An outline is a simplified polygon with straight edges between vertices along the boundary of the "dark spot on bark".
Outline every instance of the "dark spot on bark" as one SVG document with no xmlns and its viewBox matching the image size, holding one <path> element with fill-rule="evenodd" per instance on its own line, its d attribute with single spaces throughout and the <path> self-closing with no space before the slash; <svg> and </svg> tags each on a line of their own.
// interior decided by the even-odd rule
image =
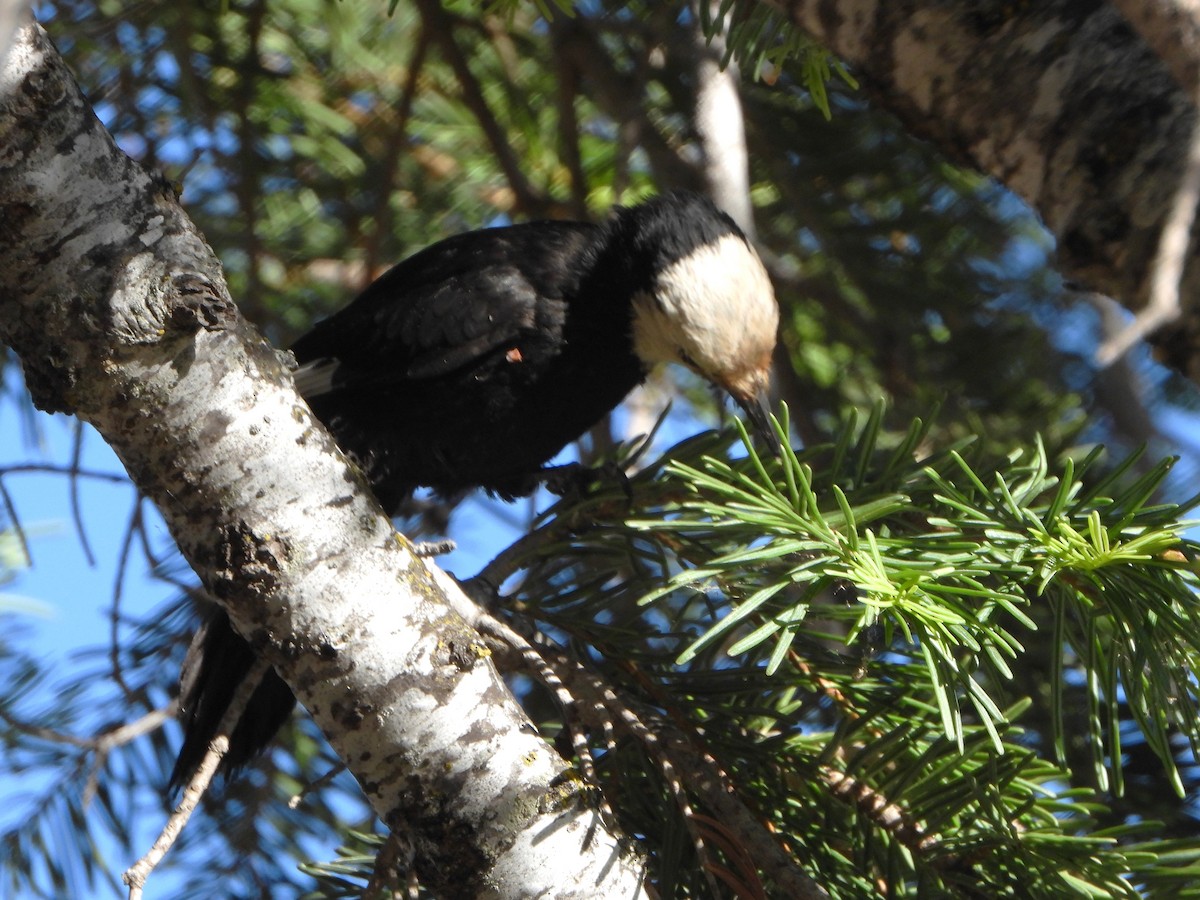
<svg viewBox="0 0 1200 900">
<path fill-rule="evenodd" d="M 1122 209 L 1114 207 L 1104 211 L 1096 217 L 1094 224 L 1098 231 L 1099 235 L 1103 240 L 1112 244 L 1124 244 L 1131 233 L 1131 224 L 1127 215 Z"/>
<path fill-rule="evenodd" d="M 359 761 L 364 763 L 370 761 L 372 758 L 372 753 L 369 751 L 363 751 L 359 756 Z"/>
<path fill-rule="evenodd" d="M 965 20 L 976 34 L 982 37 L 988 37 L 1002 27 L 1010 18 L 1006 8 L 1009 4 L 1003 3 L 990 3 L 965 14 Z"/>
<path fill-rule="evenodd" d="M 415 848 L 414 862 L 423 886 L 428 887 L 433 895 L 458 900 L 472 900 L 482 894 L 484 886 L 466 877 L 467 873 L 486 873 L 490 868 L 486 855 L 480 852 L 476 826 L 459 816 L 455 804 L 456 788 L 452 785 L 436 786 L 426 778 L 413 774 L 407 776 L 398 794 L 396 804 L 383 818 L 390 830 L 422 835 Z M 369 793 L 378 793 L 380 786 L 376 783 L 363 783 L 363 789 Z"/>
<path fill-rule="evenodd" d="M 32 205 L 18 201 L 0 203 L 0 241 L 9 244 L 16 244 L 28 227 L 28 222 L 35 217 L 36 210 Z"/>
<path fill-rule="evenodd" d="M 48 106 L 57 106 L 66 98 L 67 89 L 60 79 L 48 68 L 40 68 L 31 72 L 22 82 L 21 93 L 29 104 L 25 111 L 44 117 Z M 75 135 L 71 134 L 63 140 L 66 145 L 63 155 L 73 147 Z"/>
<path fill-rule="evenodd" d="M 1085 168 L 1094 184 L 1103 185 L 1109 181 L 1112 173 L 1125 172 L 1144 149 L 1143 135 L 1161 130 L 1158 123 L 1174 113 L 1169 100 L 1161 96 L 1139 102 L 1136 106 L 1127 106 L 1115 121 L 1108 119 L 1095 123 L 1099 128 L 1095 129 L 1079 154 L 1079 163 Z M 1094 102 L 1086 94 L 1078 101 L 1081 108 L 1090 108 Z"/>
<path fill-rule="evenodd" d="M 293 661 L 299 658 L 303 651 L 301 642 L 294 637 L 289 639 L 282 641 L 280 645 L 280 651 L 286 659 Z"/>
<path fill-rule="evenodd" d="M 484 854 L 479 851 L 476 831 L 470 824 L 455 816 L 446 806 L 432 815 L 422 816 L 416 824 L 416 833 L 428 838 L 431 844 L 419 848 L 414 862 L 422 884 L 429 887 L 433 895 L 454 900 L 471 900 L 480 896 L 482 885 L 464 877 L 466 873 L 484 873 L 490 868 Z"/>
<path fill-rule="evenodd" d="M 1107 181 L 1111 165 L 1104 143 L 1094 143 L 1088 145 L 1080 154 L 1078 158 L 1079 165 L 1087 172 L 1089 180 L 1094 184 Z"/>
<path fill-rule="evenodd" d="M 342 727 L 349 731 L 358 729 L 366 718 L 374 712 L 375 707 L 369 703 L 346 703 L 336 702 L 331 706 L 330 714 Z"/>
<path fill-rule="evenodd" d="M 239 593 L 251 593 L 261 597 L 269 595 L 275 590 L 282 565 L 289 557 L 289 549 L 284 541 L 277 537 L 256 535 L 243 524 L 221 528 L 219 544 L 219 557 L 214 566 L 211 588 L 218 597 L 224 599 Z"/>
<path fill-rule="evenodd" d="M 204 419 L 204 423 L 198 435 L 200 441 L 205 444 L 212 445 L 218 443 L 225 435 L 234 420 L 232 416 L 220 410 L 215 410 L 207 414 Z"/>
<path fill-rule="evenodd" d="M 187 273 L 174 276 L 173 283 L 176 300 L 171 312 L 170 325 L 184 333 L 199 330 L 218 330 L 231 326 L 237 319 L 236 309 L 214 286 L 210 281 L 194 273 Z"/>
<path fill-rule="evenodd" d="M 68 399 L 77 384 L 77 378 L 73 367 L 66 366 L 61 358 L 51 355 L 39 357 L 28 355 L 21 357 L 21 364 L 25 374 L 25 385 L 35 406 L 46 412 L 57 412 L 74 413 L 74 406 Z"/>
<path fill-rule="evenodd" d="M 448 662 L 464 673 L 471 670 L 480 659 L 482 648 L 469 641 L 457 641 L 450 639 L 444 645 Z"/>
</svg>

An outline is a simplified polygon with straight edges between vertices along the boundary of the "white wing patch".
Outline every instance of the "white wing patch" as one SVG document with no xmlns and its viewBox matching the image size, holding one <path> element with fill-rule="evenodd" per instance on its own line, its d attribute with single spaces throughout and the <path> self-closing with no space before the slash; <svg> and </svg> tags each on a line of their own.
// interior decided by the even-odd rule
<svg viewBox="0 0 1200 900">
<path fill-rule="evenodd" d="M 337 360 L 327 358 L 314 360 L 300 365 L 293 373 L 296 389 L 301 395 L 307 399 L 329 393 L 332 389 L 333 376 L 339 365 Z"/>
</svg>

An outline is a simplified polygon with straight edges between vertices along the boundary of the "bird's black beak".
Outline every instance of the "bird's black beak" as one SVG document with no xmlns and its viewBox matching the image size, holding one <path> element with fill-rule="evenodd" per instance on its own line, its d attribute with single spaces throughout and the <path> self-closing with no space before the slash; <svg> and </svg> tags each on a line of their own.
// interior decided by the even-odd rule
<svg viewBox="0 0 1200 900">
<path fill-rule="evenodd" d="M 734 398 L 745 413 L 748 419 L 762 440 L 775 456 L 779 457 L 783 456 L 783 446 L 771 422 L 768 390 L 764 388 L 752 394 L 741 396 L 734 394 Z"/>
</svg>

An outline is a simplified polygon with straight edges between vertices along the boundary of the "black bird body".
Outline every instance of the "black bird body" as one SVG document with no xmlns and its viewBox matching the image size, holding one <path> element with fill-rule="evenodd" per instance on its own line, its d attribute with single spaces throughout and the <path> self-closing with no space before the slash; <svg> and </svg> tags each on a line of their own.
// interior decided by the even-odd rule
<svg viewBox="0 0 1200 900">
<path fill-rule="evenodd" d="M 447 496 L 479 486 L 508 499 L 533 491 L 548 460 L 607 414 L 660 362 L 683 363 L 730 392 L 758 424 L 779 317 L 772 289 L 759 259 L 733 221 L 700 195 L 676 192 L 617 212 L 604 224 L 538 222 L 460 234 L 428 247 L 390 269 L 351 303 L 295 342 L 297 388 L 343 449 L 359 463 L 386 509 L 393 513 L 417 486 L 428 486 Z M 202 626 L 185 660 L 181 694 L 185 739 L 171 780 L 176 784 L 198 764 L 253 656 L 221 611 Z M 263 748 L 291 711 L 290 691 L 272 670 L 252 699 L 230 743 L 225 768 L 237 768 Z"/>
<path fill-rule="evenodd" d="M 646 376 L 645 368 L 631 351 L 613 352 L 629 345 L 630 310 L 609 298 L 631 292 L 631 273 L 612 267 L 600 273 L 593 262 L 603 260 L 602 227 L 580 223 L 542 222 L 461 234 L 434 245 L 396 266 L 374 283 L 348 309 L 318 325 L 292 347 L 298 361 L 311 366 L 298 374 L 302 392 L 307 381 L 329 382 L 309 402 L 315 414 L 334 432 L 341 446 L 356 457 L 389 512 L 418 486 L 429 485 L 448 495 L 479 486 L 509 499 L 532 491 L 539 467 L 611 410 Z"/>
</svg>

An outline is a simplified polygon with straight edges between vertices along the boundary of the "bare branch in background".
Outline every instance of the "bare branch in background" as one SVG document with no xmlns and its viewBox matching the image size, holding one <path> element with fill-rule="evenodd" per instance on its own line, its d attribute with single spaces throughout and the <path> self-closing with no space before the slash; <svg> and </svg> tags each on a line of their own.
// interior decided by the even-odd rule
<svg viewBox="0 0 1200 900">
<path fill-rule="evenodd" d="M 360 268 L 355 283 L 358 290 L 364 289 L 374 278 L 377 270 L 395 262 L 382 259 L 382 249 L 390 238 L 394 220 L 392 204 L 402 155 L 409 150 L 408 128 L 417 92 L 417 86 L 427 58 L 430 42 L 427 28 L 420 28 L 412 51 L 399 101 L 394 112 L 395 120 L 387 125 L 391 133 L 384 143 L 384 159 L 380 162 L 381 181 L 377 191 L 374 215 L 374 226 L 364 240 L 364 265 Z"/>
<path fill-rule="evenodd" d="M 10 526 L 15 532 L 20 544 L 25 563 L 28 564 L 31 560 L 30 548 L 27 534 L 21 524 L 17 510 L 10 494 L 0 478 L 0 501 L 3 505 Z"/>
<path fill-rule="evenodd" d="M 530 215 L 541 214 L 547 203 L 534 189 L 525 176 L 520 162 L 501 125 L 489 107 L 480 85 L 455 39 L 453 21 L 437 0 L 417 0 L 417 6 L 424 21 L 426 30 L 437 42 L 443 55 L 453 70 L 458 81 L 464 103 L 471 111 L 492 147 L 498 162 L 514 195 L 516 209 Z"/>
<path fill-rule="evenodd" d="M 120 631 L 122 602 L 124 597 L 125 581 L 135 539 L 140 535 L 142 546 L 146 553 L 147 558 L 153 561 L 149 553 L 148 541 L 145 536 L 142 506 L 143 499 L 139 494 L 135 499 L 126 528 L 118 558 L 116 576 L 114 580 L 112 600 L 110 607 L 109 650 L 110 670 L 114 681 L 128 700 L 133 700 L 134 693 L 126 681 L 121 663 Z"/>
<path fill-rule="evenodd" d="M 76 421 L 73 425 L 72 447 L 69 484 L 70 510 L 78 538 L 86 560 L 90 567 L 96 567 L 96 560 L 83 521 L 78 487 L 79 483 L 78 474 L 80 470 L 85 432 L 84 422 Z"/>
<path fill-rule="evenodd" d="M 1100 366 L 1109 366 L 1138 342 L 1180 316 L 1182 309 L 1180 301 L 1181 280 L 1192 241 L 1192 230 L 1200 197 L 1200 119 L 1198 119 L 1192 134 L 1184 171 L 1167 219 L 1160 234 L 1158 248 L 1153 262 L 1149 287 L 1150 295 L 1146 306 L 1136 313 L 1132 322 L 1120 333 L 1104 342 L 1095 353 Z"/>
<path fill-rule="evenodd" d="M 560 29 L 552 29 L 552 48 L 558 75 L 557 90 L 555 100 L 558 112 L 559 152 L 570 176 L 570 207 L 572 216 L 581 220 L 587 219 L 589 214 L 587 203 L 588 183 L 584 169 L 580 144 L 580 123 L 574 106 L 579 89 L 579 70 L 569 53 L 565 52 Z"/>
<path fill-rule="evenodd" d="M 1121 332 L 1105 340 L 1095 354 L 1100 366 L 1109 366 L 1140 341 L 1181 315 L 1180 294 L 1183 274 L 1192 240 L 1192 230 L 1200 197 L 1200 120 L 1196 121 L 1192 133 L 1183 172 L 1160 236 L 1150 278 L 1148 302 Z M 1200 101 L 1200 3 L 1196 0 L 1114 0 L 1114 4 L 1155 51 L 1182 87 Z"/>
<path fill-rule="evenodd" d="M 629 147 L 638 146 L 644 151 L 660 181 L 665 185 L 700 190 L 702 185 L 695 168 L 684 161 L 647 114 L 644 104 L 644 80 L 618 71 L 595 31 L 588 23 L 557 16 L 552 24 L 563 53 L 568 54 L 578 68 L 588 96 L 616 123 L 622 144 Z"/>
<path fill-rule="evenodd" d="M 94 738 L 90 744 L 96 755 L 92 764 L 83 794 L 83 806 L 87 806 L 95 796 L 99 788 L 99 779 L 111 751 L 160 728 L 176 714 L 177 706 L 175 702 L 151 711 L 136 721 L 117 727 Z"/>
<path fill-rule="evenodd" d="M 87 806 L 95 796 L 99 785 L 99 777 L 109 755 L 113 750 L 162 727 L 176 712 L 176 704 L 172 702 L 166 706 L 150 711 L 135 721 L 121 725 L 91 737 L 83 738 L 53 729 L 27 722 L 0 708 L 0 720 L 14 730 L 46 742 L 73 747 L 96 754 L 90 766 L 87 782 L 83 792 L 83 807 Z"/>
<path fill-rule="evenodd" d="M 718 206 L 727 211 L 753 242 L 757 237 L 750 198 L 748 156 L 743 113 L 738 89 L 739 75 L 736 61 L 731 58 L 727 67 L 720 67 L 726 48 L 725 32 L 714 35 L 710 42 L 701 31 L 699 8 L 694 6 L 693 36 L 695 44 L 696 99 L 694 113 L 694 124 L 701 148 L 703 177 L 708 192 Z M 707 4 L 711 0 L 698 0 Z M 710 6 L 719 7 L 714 1 Z"/>
<path fill-rule="evenodd" d="M 1095 389 L 1105 411 L 1111 416 L 1113 429 L 1133 445 L 1143 445 L 1162 437 L 1149 410 L 1149 398 L 1145 380 L 1128 354 L 1123 352 L 1114 358 L 1097 374 Z M 1113 299 L 1097 293 L 1085 292 L 1080 296 L 1099 313 L 1102 343 L 1100 349 L 1141 337 L 1136 320 L 1132 321 L 1127 311 Z"/>
</svg>

